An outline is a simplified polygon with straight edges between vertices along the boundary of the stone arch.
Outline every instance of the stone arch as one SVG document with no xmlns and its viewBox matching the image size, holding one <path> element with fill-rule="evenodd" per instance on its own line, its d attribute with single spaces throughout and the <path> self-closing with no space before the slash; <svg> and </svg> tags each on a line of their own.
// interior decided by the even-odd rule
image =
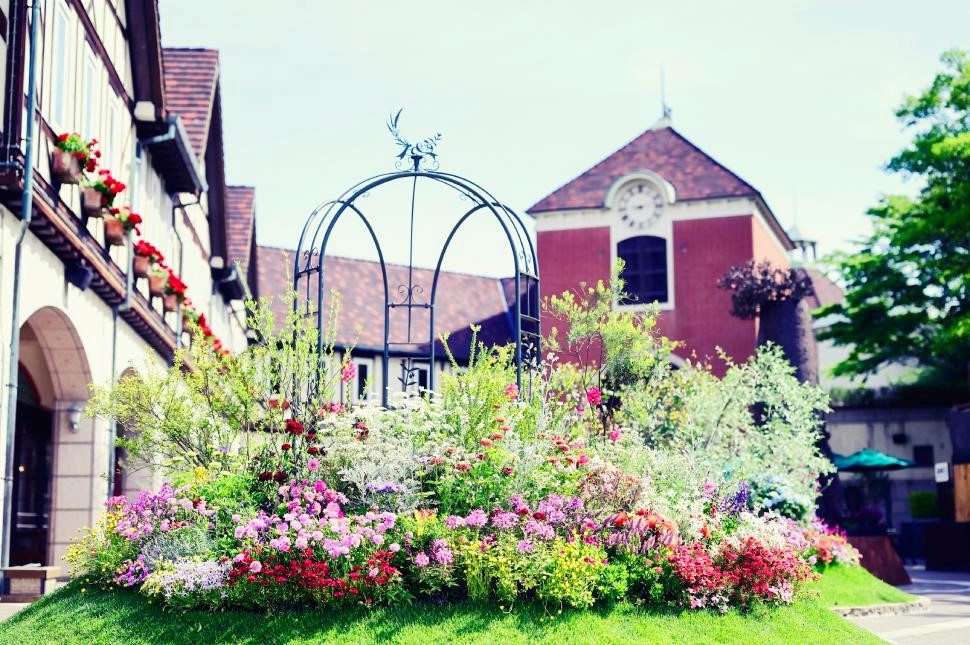
<svg viewBox="0 0 970 645">
<path fill-rule="evenodd" d="M 22 487 L 32 487 L 35 492 L 46 490 L 47 505 L 46 520 L 46 544 L 42 550 L 44 563 L 57 566 L 65 549 L 80 527 L 90 524 L 95 519 L 106 488 L 100 478 L 107 453 L 101 447 L 105 440 L 96 432 L 97 422 L 80 414 L 89 398 L 89 385 L 92 380 L 91 370 L 83 344 L 74 324 L 66 312 L 52 305 L 36 309 L 21 326 L 20 363 L 36 389 L 40 405 L 50 411 L 49 424 L 50 460 L 46 475 L 37 480 L 25 475 L 21 482 Z"/>
</svg>

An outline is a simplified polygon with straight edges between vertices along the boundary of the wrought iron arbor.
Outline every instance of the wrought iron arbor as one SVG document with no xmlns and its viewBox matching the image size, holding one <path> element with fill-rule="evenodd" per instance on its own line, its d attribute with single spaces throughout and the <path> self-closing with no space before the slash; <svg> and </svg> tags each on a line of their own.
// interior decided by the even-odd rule
<svg viewBox="0 0 970 645">
<path fill-rule="evenodd" d="M 297 296 L 294 306 L 300 315 L 315 316 L 318 333 L 318 351 L 322 352 L 328 318 L 324 311 L 324 298 L 327 293 L 325 258 L 335 226 L 346 215 L 356 216 L 366 229 L 377 255 L 382 281 L 373 297 L 383 299 L 382 404 L 387 405 L 390 386 L 389 363 L 392 356 L 406 359 L 402 384 L 406 390 L 413 369 L 412 359 L 422 352 L 400 349 L 422 344 L 427 339 L 428 388 L 433 390 L 436 347 L 435 311 L 439 303 L 439 279 L 448 250 L 461 227 L 476 214 L 494 219 L 503 232 L 513 259 L 512 293 L 509 298 L 512 330 L 510 341 L 514 342 L 517 384 L 522 387 L 523 364 L 538 350 L 540 333 L 539 288 L 538 263 L 534 244 L 521 217 L 478 184 L 463 177 L 439 171 L 435 147 L 441 135 L 412 144 L 401 136 L 397 129 L 400 111 L 388 121 L 388 128 L 401 149 L 394 172 L 373 176 L 352 186 L 336 199 L 321 204 L 311 212 L 304 225 L 296 252 L 293 279 Z M 458 212 L 438 255 L 429 295 L 425 298 L 425 286 L 416 282 L 414 256 L 415 210 L 419 184 L 430 182 L 455 191 L 468 208 Z M 380 188 L 396 182 L 410 182 L 410 191 L 407 283 L 390 285 L 381 241 L 362 205 L 363 198 Z M 407 317 L 406 332 L 399 337 L 392 336 L 390 320 L 394 311 L 400 311 Z M 414 326 L 414 314 L 418 309 L 427 313 L 427 335 L 419 335 Z"/>
</svg>

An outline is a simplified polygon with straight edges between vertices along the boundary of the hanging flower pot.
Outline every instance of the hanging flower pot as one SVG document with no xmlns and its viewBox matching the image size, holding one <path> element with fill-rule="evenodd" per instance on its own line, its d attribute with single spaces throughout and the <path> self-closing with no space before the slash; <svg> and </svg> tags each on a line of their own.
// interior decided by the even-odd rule
<svg viewBox="0 0 970 645">
<path fill-rule="evenodd" d="M 166 311 L 174 311 L 186 298 L 185 294 L 187 287 L 173 271 L 169 269 L 165 286 L 164 307 Z"/>
<path fill-rule="evenodd" d="M 51 178 L 53 182 L 64 184 L 78 184 L 81 176 L 81 170 L 80 161 L 73 153 L 58 149 L 52 153 L 51 166 Z"/>
<path fill-rule="evenodd" d="M 109 215 L 104 218 L 104 225 L 105 237 L 107 244 L 114 246 L 121 246 L 125 244 L 127 231 L 123 221 L 116 217 Z"/>
<path fill-rule="evenodd" d="M 148 278 L 152 265 L 151 258 L 147 256 L 135 255 L 133 259 L 133 274 L 138 278 Z"/>
<path fill-rule="evenodd" d="M 89 217 L 100 217 L 105 209 L 109 209 L 113 207 L 116 196 L 126 188 L 125 184 L 113 178 L 109 170 L 101 169 L 95 179 L 85 179 L 82 183 L 81 199 L 83 213 Z"/>
<path fill-rule="evenodd" d="M 172 312 L 176 310 L 178 306 L 178 299 L 175 293 L 166 293 L 162 295 L 163 301 L 163 307 L 164 311 L 168 312 Z"/>
<path fill-rule="evenodd" d="M 81 207 L 83 215 L 90 217 L 101 218 L 104 211 L 104 205 L 102 202 L 102 195 L 98 190 L 93 187 L 88 186 L 83 188 L 81 192 Z"/>
<path fill-rule="evenodd" d="M 158 249 L 148 242 L 144 240 L 139 240 L 133 247 L 134 254 L 133 267 L 133 273 L 138 278 L 148 278 L 154 265 L 163 263 L 164 258 Z"/>
<path fill-rule="evenodd" d="M 52 155 L 50 167 L 52 181 L 63 184 L 79 184 L 82 166 L 87 172 L 94 172 L 97 167 L 97 160 L 100 156 L 100 151 L 96 150 L 97 140 L 84 141 L 78 133 L 63 133 L 58 136 L 55 142 L 55 150 Z"/>
<path fill-rule="evenodd" d="M 151 297 L 158 297 L 164 295 L 165 291 L 165 287 L 168 277 L 168 273 L 157 268 L 152 270 L 148 277 L 149 283 L 149 293 Z"/>
</svg>

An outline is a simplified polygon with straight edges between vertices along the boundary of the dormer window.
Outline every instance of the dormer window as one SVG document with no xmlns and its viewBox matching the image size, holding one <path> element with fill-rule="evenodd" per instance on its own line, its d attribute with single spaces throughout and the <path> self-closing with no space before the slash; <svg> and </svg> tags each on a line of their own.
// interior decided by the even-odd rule
<svg viewBox="0 0 970 645">
<path fill-rule="evenodd" d="M 665 303 L 669 302 L 668 283 L 667 243 L 663 237 L 648 235 L 626 238 L 617 244 L 617 257 L 624 262 L 623 277 L 628 300 L 625 304 L 648 304 L 654 302 Z"/>
</svg>

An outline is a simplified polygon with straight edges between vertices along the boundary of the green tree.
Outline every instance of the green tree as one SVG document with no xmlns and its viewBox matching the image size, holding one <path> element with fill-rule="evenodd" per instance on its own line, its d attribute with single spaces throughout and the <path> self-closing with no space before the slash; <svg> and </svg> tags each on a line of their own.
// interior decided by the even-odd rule
<svg viewBox="0 0 970 645">
<path fill-rule="evenodd" d="M 948 378 L 965 379 L 970 358 L 970 60 L 966 51 L 952 50 L 942 56 L 943 69 L 920 95 L 907 97 L 895 113 L 903 125 L 913 133 L 912 143 L 888 162 L 887 169 L 920 181 L 920 189 L 915 199 L 899 195 L 887 195 L 869 211 L 874 231 L 852 252 L 833 257 L 847 287 L 844 303 L 827 306 L 815 313 L 818 318 L 835 314 L 837 320 L 819 336 L 851 348 L 850 355 L 833 369 L 836 375 L 867 375 L 889 363 L 915 362 Z"/>
</svg>

